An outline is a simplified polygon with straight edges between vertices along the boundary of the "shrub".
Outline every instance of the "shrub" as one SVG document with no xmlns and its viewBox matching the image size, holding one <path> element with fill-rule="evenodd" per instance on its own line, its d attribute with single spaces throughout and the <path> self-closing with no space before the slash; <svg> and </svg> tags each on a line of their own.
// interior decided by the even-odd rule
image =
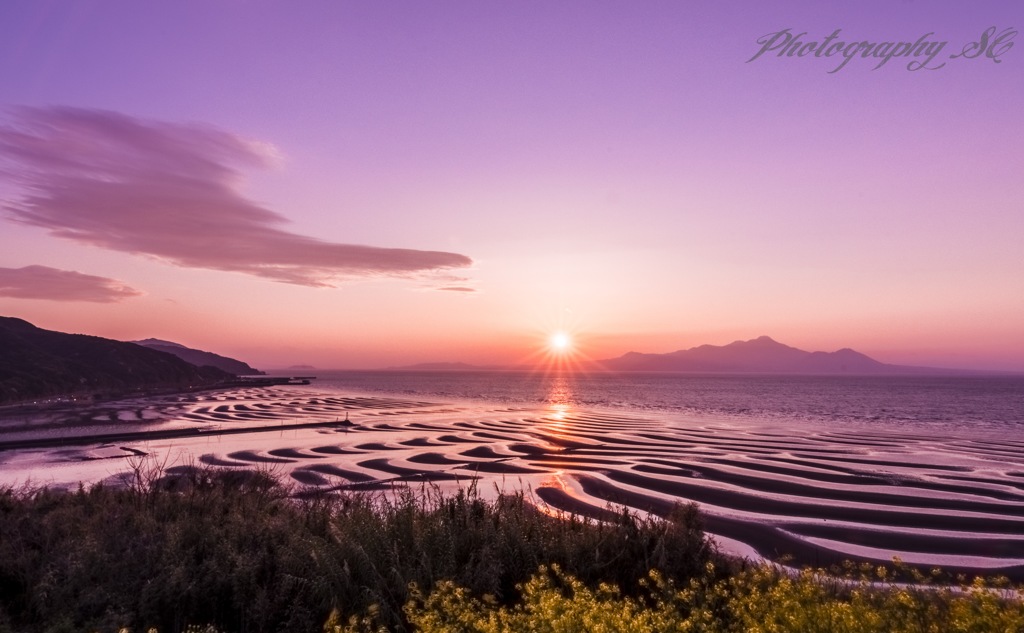
<svg viewBox="0 0 1024 633">
<path fill-rule="evenodd" d="M 981 581 L 957 588 L 908 587 L 890 583 L 886 577 L 838 578 L 821 570 L 805 570 L 795 575 L 767 565 L 750 568 L 726 579 L 714 579 L 713 569 L 705 578 L 692 579 L 681 589 L 655 571 L 650 575 L 648 596 L 637 598 L 622 595 L 615 586 L 603 584 L 594 590 L 557 568 L 542 568 L 523 588 L 521 603 L 505 607 L 486 596 L 480 598 L 453 583 L 442 583 L 427 597 L 416 591 L 406 608 L 408 619 L 420 633 L 550 633 L 624 631 L 647 633 L 700 631 L 706 633 L 945 633 L 1017 633 L 1024 630 L 1024 604 L 1018 592 L 1010 591 L 1000 580 L 992 584 Z M 346 627 L 329 622 L 328 633 L 360 633 L 371 629 L 366 620 L 352 620 Z"/>
<path fill-rule="evenodd" d="M 407 626 L 403 610 L 412 583 L 427 593 L 444 580 L 454 582 L 479 595 L 489 594 L 504 605 L 519 599 L 518 587 L 541 565 L 556 564 L 589 585 L 613 583 L 632 593 L 640 590 L 636 581 L 652 565 L 680 582 L 700 570 L 713 553 L 703 535 L 695 507 L 681 508 L 668 520 L 642 518 L 623 509 L 612 522 L 601 523 L 573 516 L 551 516 L 537 509 L 522 492 L 485 501 L 474 488 L 446 496 L 431 488 L 397 488 L 387 493 L 324 493 L 286 488 L 269 472 L 239 472 L 187 467 L 174 476 L 139 468 L 126 487 L 95 486 L 70 492 L 50 490 L 0 491 L 0 626 L 7 620 L 16 631 L 150 629 L 176 633 L 195 623 L 234 633 L 273 631 L 310 631 L 320 629 L 329 613 L 362 614 L 373 608 L 376 620 L 399 631 Z"/>
</svg>

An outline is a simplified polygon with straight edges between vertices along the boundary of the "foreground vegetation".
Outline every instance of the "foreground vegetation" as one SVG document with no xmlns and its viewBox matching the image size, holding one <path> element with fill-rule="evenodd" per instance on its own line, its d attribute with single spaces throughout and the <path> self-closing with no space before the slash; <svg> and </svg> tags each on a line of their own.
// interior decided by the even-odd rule
<svg viewBox="0 0 1024 633">
<path fill-rule="evenodd" d="M 895 584 L 888 570 L 847 567 L 845 580 L 809 570 L 795 576 L 767 566 L 747 567 L 720 559 L 703 536 L 695 507 L 680 507 L 667 520 L 647 519 L 622 510 L 604 524 L 573 517 L 553 517 L 537 510 L 523 494 L 500 495 L 487 502 L 471 488 L 451 497 L 426 488 L 334 495 L 288 489 L 270 473 L 245 473 L 195 469 L 173 476 L 140 471 L 128 488 L 94 487 L 71 492 L 43 490 L 0 491 L 0 631 L 156 631 L 172 633 L 188 629 L 242 633 L 265 631 L 319 631 L 349 633 L 381 630 L 439 632 L 537 631 L 858 631 L 937 632 L 1024 631 L 1024 603 L 1004 585 L 992 587 L 981 582 L 962 588 L 925 588 L 928 579 L 919 577 L 911 588 Z"/>
<path fill-rule="evenodd" d="M 769 565 L 741 570 L 724 579 L 712 580 L 715 571 L 681 586 L 652 571 L 645 592 L 639 599 L 623 595 L 615 586 L 601 585 L 594 589 L 556 568 L 543 569 L 524 586 L 522 600 L 512 607 L 498 605 L 450 582 L 441 583 L 427 597 L 417 593 L 405 610 L 415 630 L 425 633 L 505 633 L 634 632 L 771 633 L 794 632 L 821 633 L 1019 633 L 1024 631 L 1024 604 L 1017 593 L 998 583 L 992 585 L 979 581 L 968 587 L 906 587 L 886 580 L 887 573 L 840 579 L 822 570 L 806 570 L 794 576 Z M 365 620 L 346 623 L 329 622 L 328 633 L 360 633 L 373 630 L 373 623 Z"/>
<path fill-rule="evenodd" d="M 622 511 L 613 522 L 601 523 L 570 517 L 563 520 L 540 512 L 521 494 L 503 495 L 488 503 L 471 489 L 446 498 L 427 488 L 402 489 L 392 494 L 296 495 L 269 473 L 243 473 L 194 469 L 174 478 L 141 473 L 127 490 L 98 486 L 69 493 L 48 490 L 0 491 L 0 630 L 32 631 L 143 630 L 179 631 L 189 624 L 212 624 L 224 632 L 319 631 L 330 613 L 359 614 L 373 611 L 377 622 L 401 631 L 411 582 L 428 593 L 442 580 L 453 581 L 477 595 L 490 595 L 505 605 L 518 598 L 517 585 L 526 582 L 541 564 L 556 564 L 588 584 L 612 583 L 634 592 L 650 568 L 682 581 L 700 575 L 713 552 L 703 537 L 695 507 L 681 508 L 667 521 L 641 519 Z"/>
</svg>

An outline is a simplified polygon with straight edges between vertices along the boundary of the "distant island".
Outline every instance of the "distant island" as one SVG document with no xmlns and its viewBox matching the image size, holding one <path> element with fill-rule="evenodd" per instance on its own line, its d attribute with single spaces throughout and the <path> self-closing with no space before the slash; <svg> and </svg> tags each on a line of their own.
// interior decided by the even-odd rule
<svg viewBox="0 0 1024 633">
<path fill-rule="evenodd" d="M 180 344 L 153 338 L 133 342 L 132 343 L 163 352 L 169 353 L 195 366 L 206 366 L 215 367 L 235 376 L 263 375 L 266 373 L 254 368 L 242 361 L 201 350 L 190 348 Z"/>
<path fill-rule="evenodd" d="M 629 352 L 619 357 L 604 360 L 583 362 L 573 365 L 576 369 L 595 372 L 671 372 L 686 373 L 844 375 L 958 375 L 999 373 L 964 370 L 896 365 L 883 363 L 857 351 L 847 348 L 832 352 L 810 352 L 780 343 L 766 335 L 751 340 L 737 341 L 723 346 L 705 345 L 667 353 L 651 353 Z M 438 362 L 386 368 L 395 371 L 469 371 L 492 370 L 529 370 L 527 366 L 479 366 L 457 362 Z"/>
<path fill-rule="evenodd" d="M 735 342 L 723 346 L 705 345 L 663 354 L 630 352 L 619 357 L 597 362 L 603 368 L 614 371 L 655 371 L 721 373 L 761 373 L 879 375 L 933 374 L 966 373 L 950 370 L 885 364 L 847 347 L 834 352 L 809 352 L 780 343 L 766 335 L 755 339 Z"/>
<path fill-rule="evenodd" d="M 0 317 L 0 405 L 62 396 L 105 397 L 152 389 L 184 389 L 216 385 L 236 378 L 233 374 L 214 367 L 194 365 L 172 354 L 132 343 L 79 334 L 70 334 L 42 329 L 19 318 Z"/>
</svg>

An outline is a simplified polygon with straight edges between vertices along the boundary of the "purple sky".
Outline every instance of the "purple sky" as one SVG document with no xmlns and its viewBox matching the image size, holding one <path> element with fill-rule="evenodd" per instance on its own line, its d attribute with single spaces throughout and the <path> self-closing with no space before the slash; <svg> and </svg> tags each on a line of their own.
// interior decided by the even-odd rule
<svg viewBox="0 0 1024 633">
<path fill-rule="evenodd" d="M 1024 27 L 1024 4 L 1007 2 L 742 3 L 738 2 L 276 3 L 226 1 L 172 3 L 11 1 L 0 5 L 0 312 L 48 327 L 124 339 L 158 337 L 243 358 L 259 366 L 369 367 L 425 361 L 516 362 L 534 354 L 554 328 L 572 329 L 578 352 L 600 359 L 630 350 L 657 352 L 766 335 L 808 350 L 852 347 L 888 362 L 1024 370 L 1024 124 L 1024 37 L 998 58 L 950 58 L 987 31 Z M 840 28 L 839 42 L 946 42 L 928 70 L 908 71 L 911 58 L 853 59 L 833 73 L 844 58 L 755 56 L 762 36 L 788 28 L 818 43 Z"/>
</svg>

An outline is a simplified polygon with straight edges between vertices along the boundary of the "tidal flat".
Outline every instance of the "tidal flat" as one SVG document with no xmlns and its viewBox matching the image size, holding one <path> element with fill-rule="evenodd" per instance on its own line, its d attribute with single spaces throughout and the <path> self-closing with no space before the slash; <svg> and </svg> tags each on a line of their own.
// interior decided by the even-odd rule
<svg viewBox="0 0 1024 633">
<path fill-rule="evenodd" d="M 621 507 L 665 517 L 677 503 L 698 503 L 706 529 L 724 552 L 754 559 L 783 560 L 795 565 L 825 566 L 849 559 L 885 564 L 896 558 L 919 567 L 1024 579 L 1024 443 L 996 433 L 934 434 L 920 428 L 828 427 L 807 422 L 782 425 L 775 421 L 553 405 L 529 406 L 343 394 L 313 386 L 252 388 L 156 397 L 8 416 L 0 420 L 0 485 L 76 488 L 79 483 L 121 485 L 144 463 L 181 476 L 204 466 L 233 471 L 268 471 L 302 491 L 385 491 L 420 485 L 449 494 L 472 486 L 486 498 L 521 491 L 538 507 L 550 513 L 574 513 L 595 519 L 606 519 Z"/>
</svg>

